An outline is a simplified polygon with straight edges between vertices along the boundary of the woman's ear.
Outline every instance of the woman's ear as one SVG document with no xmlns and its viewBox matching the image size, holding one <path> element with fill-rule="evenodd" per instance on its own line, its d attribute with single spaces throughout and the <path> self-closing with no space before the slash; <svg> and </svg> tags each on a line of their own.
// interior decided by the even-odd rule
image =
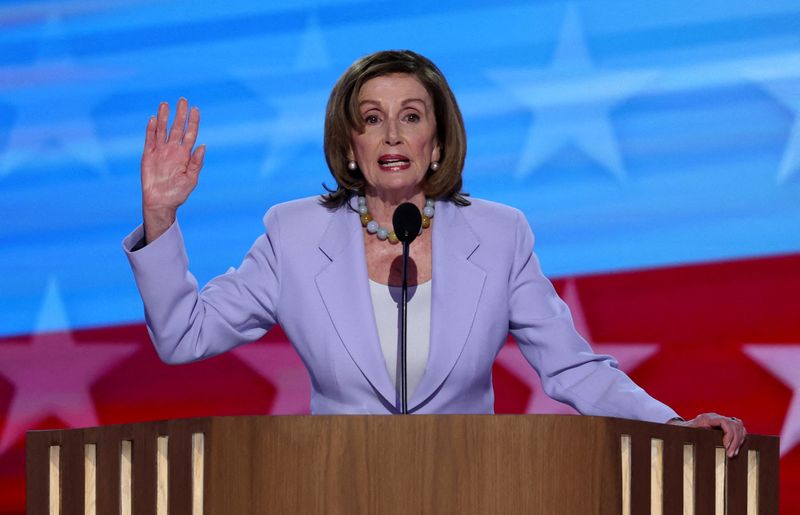
<svg viewBox="0 0 800 515">
<path fill-rule="evenodd" d="M 432 162 L 439 162 L 440 160 L 440 146 L 437 142 L 432 152 L 431 159 Z"/>
</svg>

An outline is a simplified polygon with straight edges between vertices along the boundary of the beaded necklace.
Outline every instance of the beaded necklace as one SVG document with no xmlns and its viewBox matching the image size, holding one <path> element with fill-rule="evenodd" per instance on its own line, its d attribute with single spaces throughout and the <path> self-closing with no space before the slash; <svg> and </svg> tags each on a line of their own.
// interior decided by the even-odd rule
<svg viewBox="0 0 800 515">
<path fill-rule="evenodd" d="M 369 212 L 367 205 L 367 199 L 363 196 L 358 196 L 358 210 L 362 224 L 370 234 L 375 234 L 379 240 L 383 241 L 388 240 L 391 244 L 395 244 L 399 242 L 395 232 L 379 225 L 372 217 Z M 420 231 L 420 235 L 424 229 L 429 228 L 435 212 L 433 199 L 426 198 L 425 205 L 422 212 L 422 225 Z"/>
</svg>

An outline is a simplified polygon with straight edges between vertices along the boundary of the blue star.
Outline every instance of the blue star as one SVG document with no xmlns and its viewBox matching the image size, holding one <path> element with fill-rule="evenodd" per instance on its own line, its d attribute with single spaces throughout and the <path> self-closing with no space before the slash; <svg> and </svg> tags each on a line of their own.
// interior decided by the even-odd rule
<svg viewBox="0 0 800 515">
<path fill-rule="evenodd" d="M 302 37 L 295 63 L 295 71 L 305 71 L 324 70 L 329 68 L 331 61 L 323 33 L 316 16 L 312 15 L 307 21 L 307 25 Z"/>
<path fill-rule="evenodd" d="M 1 97 L 15 107 L 17 112 L 4 148 L 0 149 L 0 179 L 25 164 L 34 161 L 38 164 L 58 168 L 77 160 L 89 165 L 100 174 L 105 174 L 107 170 L 103 148 L 97 137 L 91 111 L 107 91 L 115 87 L 115 83 L 134 74 L 123 69 L 77 66 L 61 46 L 53 46 L 53 42 L 60 40 L 60 19 L 52 16 L 43 28 L 42 44 L 37 60 L 32 65 L 0 69 L 0 76 L 12 78 Z M 69 98 L 64 97 L 69 87 Z"/>
<path fill-rule="evenodd" d="M 548 69 L 509 69 L 488 71 L 488 76 L 521 104 L 533 111 L 535 115 L 516 172 L 517 179 L 528 176 L 558 151 L 571 144 L 604 167 L 618 181 L 624 180 L 626 176 L 610 117 L 612 109 L 642 89 L 658 73 L 650 70 L 614 71 L 606 72 L 595 68 L 590 57 L 576 9 L 571 5 L 567 11 L 552 64 Z"/>
<path fill-rule="evenodd" d="M 747 70 L 744 74 L 761 83 L 762 87 L 778 101 L 792 112 L 794 120 L 780 165 L 777 178 L 778 183 L 784 183 L 800 171 L 800 54 L 789 54 L 764 62 Z"/>
<path fill-rule="evenodd" d="M 261 165 L 260 175 L 265 178 L 291 165 L 291 161 L 299 151 L 309 145 L 318 145 L 322 140 L 324 129 L 325 107 L 330 92 L 321 89 L 278 96 L 269 88 L 273 81 L 275 72 L 249 69 L 240 69 L 232 72 L 244 85 L 277 111 L 276 117 L 261 125 L 263 131 L 260 135 L 268 141 L 268 153 Z M 309 74 L 316 75 L 330 67 L 330 59 L 323 33 L 315 16 L 311 15 L 299 42 L 292 73 L 304 77 Z"/>
<path fill-rule="evenodd" d="M 266 98 L 266 102 L 276 108 L 278 112 L 276 117 L 268 123 L 269 152 L 261 166 L 261 176 L 266 177 L 282 170 L 291 165 L 291 161 L 297 153 L 308 145 L 318 146 L 323 139 L 326 102 L 329 94 L 327 90 L 320 90 L 311 92 L 287 96 Z"/>
</svg>

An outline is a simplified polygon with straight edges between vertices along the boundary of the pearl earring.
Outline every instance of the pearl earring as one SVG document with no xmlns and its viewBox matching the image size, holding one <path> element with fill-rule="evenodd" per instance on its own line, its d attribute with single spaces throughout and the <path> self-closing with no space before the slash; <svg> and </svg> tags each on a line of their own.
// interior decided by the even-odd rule
<svg viewBox="0 0 800 515">
<path fill-rule="evenodd" d="M 440 165 L 438 161 L 432 161 L 430 165 L 430 169 L 434 172 L 435 172 L 439 169 Z"/>
<path fill-rule="evenodd" d="M 347 166 L 348 170 L 353 171 L 357 170 L 358 166 L 355 160 L 349 160 L 347 164 Z"/>
</svg>

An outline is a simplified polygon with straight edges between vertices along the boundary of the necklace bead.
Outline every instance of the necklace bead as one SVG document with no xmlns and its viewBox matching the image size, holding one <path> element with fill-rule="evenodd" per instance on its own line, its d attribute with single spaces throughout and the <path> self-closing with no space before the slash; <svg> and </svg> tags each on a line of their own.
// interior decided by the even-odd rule
<svg viewBox="0 0 800 515">
<path fill-rule="evenodd" d="M 398 243 L 399 241 L 395 233 L 384 227 L 382 227 L 374 220 L 369 212 L 365 196 L 358 196 L 358 210 L 360 217 L 361 223 L 366 229 L 368 233 L 376 235 L 379 240 L 384 241 L 388 241 L 392 244 Z M 431 221 L 435 212 L 435 204 L 433 199 L 426 198 L 425 205 L 422 212 L 422 225 L 420 229 L 420 233 L 431 226 Z"/>
</svg>

